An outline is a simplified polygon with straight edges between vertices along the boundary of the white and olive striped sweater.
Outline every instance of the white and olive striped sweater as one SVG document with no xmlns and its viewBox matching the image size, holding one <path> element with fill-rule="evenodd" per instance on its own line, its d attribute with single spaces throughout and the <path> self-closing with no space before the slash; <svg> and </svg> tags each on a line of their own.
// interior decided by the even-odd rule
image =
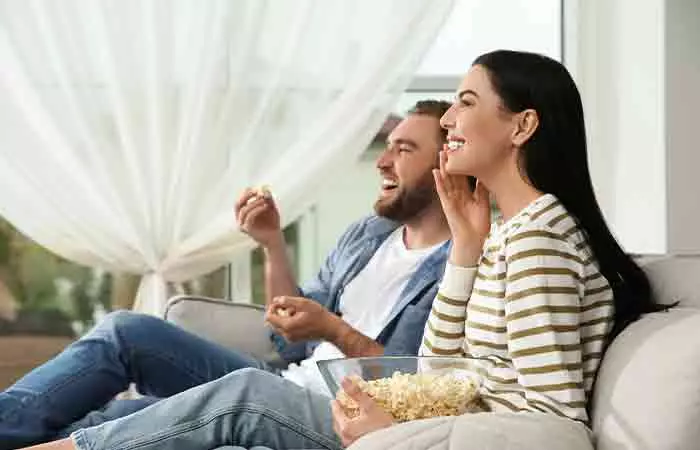
<svg viewBox="0 0 700 450">
<path fill-rule="evenodd" d="M 613 292 L 600 270 L 582 231 L 575 220 L 553 195 L 545 194 L 503 225 L 494 225 L 486 241 L 478 268 L 464 268 L 448 264 L 425 329 L 423 343 L 420 350 L 422 355 L 467 355 L 479 357 L 478 365 L 485 376 L 481 396 L 492 411 L 532 411 L 556 414 L 587 423 L 586 405 L 601 358 L 605 342 L 613 324 Z"/>
</svg>

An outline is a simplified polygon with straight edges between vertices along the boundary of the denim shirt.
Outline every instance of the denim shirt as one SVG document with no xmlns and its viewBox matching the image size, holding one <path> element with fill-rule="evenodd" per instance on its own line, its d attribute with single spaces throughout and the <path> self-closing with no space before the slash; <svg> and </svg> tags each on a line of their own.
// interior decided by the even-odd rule
<svg viewBox="0 0 700 450">
<path fill-rule="evenodd" d="M 331 252 L 315 277 L 299 288 L 299 295 L 315 300 L 334 313 L 339 314 L 339 304 L 342 293 L 351 280 L 363 269 L 380 246 L 400 224 L 377 216 L 369 216 L 351 225 L 340 238 L 336 246 Z M 442 276 L 450 244 L 448 240 L 424 260 L 408 281 L 390 314 L 388 323 L 375 341 L 384 346 L 385 355 L 417 355 L 426 322 Z M 314 349 L 320 342 L 316 341 L 288 343 L 279 335 L 271 332 L 271 338 L 282 358 L 288 362 L 298 362 L 310 356 Z"/>
</svg>

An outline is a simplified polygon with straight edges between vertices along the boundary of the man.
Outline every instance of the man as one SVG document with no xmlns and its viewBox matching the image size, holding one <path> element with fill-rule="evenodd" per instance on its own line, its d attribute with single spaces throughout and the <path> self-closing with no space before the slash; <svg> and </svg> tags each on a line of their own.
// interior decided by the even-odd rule
<svg viewBox="0 0 700 450">
<path fill-rule="evenodd" d="M 273 338 L 282 357 L 291 365 L 279 376 L 264 362 L 222 348 L 191 335 L 159 319 L 123 312 L 114 314 L 55 359 L 25 377 L 0 397 L 0 442 L 26 443 L 40 441 L 61 430 L 79 428 L 87 424 L 69 425 L 93 409 L 98 408 L 133 381 L 144 394 L 159 397 L 171 397 L 135 414 L 76 432 L 73 439 L 82 448 L 105 444 L 106 448 L 119 448 L 115 441 L 135 444 L 128 435 L 122 439 L 121 432 L 150 436 L 169 428 L 159 420 L 186 421 L 175 427 L 209 435 L 190 435 L 200 449 L 219 439 L 206 424 L 235 435 L 207 448 L 230 442 L 245 446 L 267 444 L 275 448 L 338 447 L 330 423 L 329 397 L 316 369 L 315 361 L 335 357 L 392 354 L 416 354 L 447 255 L 449 231 L 431 176 L 446 137 L 438 122 L 449 106 L 448 102 L 424 101 L 417 104 L 394 130 L 376 164 L 382 178 L 380 195 L 374 206 L 376 214 L 351 225 L 330 254 L 315 279 L 298 289 L 287 261 L 277 208 L 270 196 L 246 190 L 235 207 L 240 228 L 264 248 L 267 303 L 266 319 L 275 331 Z M 186 448 L 176 432 L 168 432 L 152 441 L 158 449 L 172 436 L 171 448 Z M 224 403 L 236 411 L 222 419 L 216 415 Z M 73 448 L 70 439 L 53 444 L 51 448 Z M 221 385 L 217 381 L 189 389 L 229 374 Z M 121 426 L 121 421 L 135 418 L 133 425 Z M 322 409 L 318 425 L 313 414 Z M 313 430 L 319 426 L 326 434 Z"/>
</svg>

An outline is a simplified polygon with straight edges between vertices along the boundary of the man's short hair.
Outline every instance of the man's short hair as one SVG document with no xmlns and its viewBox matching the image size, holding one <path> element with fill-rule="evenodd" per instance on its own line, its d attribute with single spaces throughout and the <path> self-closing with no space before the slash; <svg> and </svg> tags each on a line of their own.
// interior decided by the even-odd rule
<svg viewBox="0 0 700 450">
<path fill-rule="evenodd" d="M 435 100 L 419 100 L 408 112 L 409 115 L 417 114 L 420 115 L 426 115 L 434 117 L 439 121 L 451 106 L 452 105 L 449 101 Z M 441 127 L 440 128 L 440 135 L 443 142 L 447 140 L 447 130 Z"/>
</svg>

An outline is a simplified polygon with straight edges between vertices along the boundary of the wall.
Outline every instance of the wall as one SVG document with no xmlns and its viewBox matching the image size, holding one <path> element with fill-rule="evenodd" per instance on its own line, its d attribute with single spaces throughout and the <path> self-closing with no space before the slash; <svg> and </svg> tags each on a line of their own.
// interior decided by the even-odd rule
<svg viewBox="0 0 700 450">
<path fill-rule="evenodd" d="M 381 180 L 375 167 L 375 151 L 369 149 L 357 163 L 349 167 L 339 168 L 336 172 L 327 174 L 327 178 L 322 192 L 317 203 L 299 222 L 300 261 L 300 281 L 305 280 L 314 275 L 327 255 L 335 245 L 340 235 L 350 224 L 367 215 L 372 213 L 373 204 L 379 192 Z"/>
<path fill-rule="evenodd" d="M 668 189 L 669 238 L 668 242 L 669 252 L 677 254 L 700 254 L 700 234 L 699 230 L 700 218 L 700 149 L 698 145 L 698 114 L 697 110 L 700 105 L 700 0 L 666 0 L 666 127 L 667 131 L 666 142 L 669 161 L 667 169 Z"/>
<path fill-rule="evenodd" d="M 664 253 L 666 249 L 666 229 L 665 212 L 666 198 L 664 100 L 664 43 L 663 4 L 661 0 L 636 1 L 632 0 L 585 0 L 581 1 L 565 1 L 564 5 L 574 17 L 575 22 L 565 20 L 565 51 L 564 58 L 580 88 L 587 122 L 590 170 L 601 207 L 613 231 L 628 251 L 639 253 Z"/>
<path fill-rule="evenodd" d="M 692 109 L 700 103 L 700 13 L 700 3 L 694 0 L 565 0 L 565 62 L 574 76 L 582 93 L 589 137 L 589 159 L 594 186 L 605 215 L 613 231 L 628 252 L 651 254 L 678 253 L 700 253 L 700 238 L 696 230 L 700 217 L 700 202 L 697 195 L 700 185 L 697 175 L 700 160 L 696 148 Z"/>
</svg>

